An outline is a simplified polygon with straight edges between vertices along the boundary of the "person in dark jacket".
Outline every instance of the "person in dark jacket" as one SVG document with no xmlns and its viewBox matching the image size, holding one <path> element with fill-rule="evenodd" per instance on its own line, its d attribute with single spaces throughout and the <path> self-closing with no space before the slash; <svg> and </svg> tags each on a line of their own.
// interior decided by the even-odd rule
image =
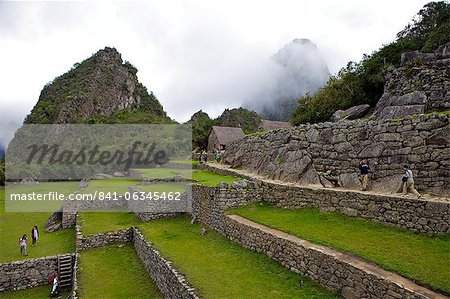
<svg viewBox="0 0 450 299">
<path fill-rule="evenodd" d="M 362 160 L 361 160 L 358 166 L 360 173 L 360 180 L 362 187 L 361 191 L 366 191 L 367 189 L 368 181 L 369 177 L 368 179 L 370 168 L 366 160 L 364 159 Z"/>
</svg>

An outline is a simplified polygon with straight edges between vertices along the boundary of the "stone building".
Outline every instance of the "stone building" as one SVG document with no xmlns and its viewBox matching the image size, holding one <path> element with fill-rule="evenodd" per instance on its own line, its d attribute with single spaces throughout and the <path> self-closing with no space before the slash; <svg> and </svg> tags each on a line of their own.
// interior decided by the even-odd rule
<svg viewBox="0 0 450 299">
<path fill-rule="evenodd" d="M 240 139 L 244 137 L 244 133 L 241 128 L 229 127 L 213 126 L 210 132 L 208 139 L 208 149 L 211 150 L 214 148 L 218 148 L 219 149 L 224 150 L 229 143 L 236 140 Z"/>
</svg>

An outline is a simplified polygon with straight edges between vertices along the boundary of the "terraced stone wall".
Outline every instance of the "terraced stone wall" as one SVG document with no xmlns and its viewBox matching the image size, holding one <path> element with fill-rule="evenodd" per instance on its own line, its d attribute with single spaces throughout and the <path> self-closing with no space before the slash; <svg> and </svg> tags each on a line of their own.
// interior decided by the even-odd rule
<svg viewBox="0 0 450 299">
<path fill-rule="evenodd" d="M 450 115 L 440 114 L 428 116 L 411 117 L 395 120 L 371 120 L 345 121 L 334 123 L 324 123 L 309 125 L 303 125 L 290 129 L 278 129 L 265 134 L 249 136 L 228 145 L 224 155 L 225 162 L 233 167 L 239 167 L 274 179 L 305 184 L 319 184 L 319 173 L 329 171 L 339 177 L 345 187 L 352 188 L 360 188 L 357 164 L 362 159 L 367 159 L 372 170 L 369 187 L 375 190 L 395 191 L 400 187 L 404 164 L 409 164 L 415 177 L 416 186 L 428 192 L 446 196 L 450 196 L 450 128 L 449 123 Z"/>
<path fill-rule="evenodd" d="M 366 218 L 385 224 L 431 235 L 450 233 L 450 202 L 444 201 L 432 201 L 394 196 L 365 193 L 343 190 L 289 186 L 264 182 L 258 182 L 255 188 L 214 188 L 203 186 L 193 186 L 193 215 L 203 222 L 221 232 L 223 225 L 223 213 L 226 208 L 238 206 L 258 201 L 264 201 L 285 208 L 297 208 L 310 207 L 329 212 L 338 211 L 350 216 Z"/>
<path fill-rule="evenodd" d="M 224 218 L 225 224 L 223 234 L 229 239 L 255 251 L 263 253 L 280 263 L 295 273 L 306 274 L 312 279 L 332 290 L 340 292 L 344 298 L 431 298 L 446 298 L 446 296 L 438 294 L 426 289 L 408 282 L 401 278 L 393 279 L 392 275 L 382 270 L 363 268 L 358 261 L 354 261 L 350 258 L 343 257 L 343 255 L 322 246 L 315 245 L 306 241 L 288 237 L 284 234 L 278 235 L 270 230 L 264 230 L 233 219 L 230 215 Z"/>
</svg>

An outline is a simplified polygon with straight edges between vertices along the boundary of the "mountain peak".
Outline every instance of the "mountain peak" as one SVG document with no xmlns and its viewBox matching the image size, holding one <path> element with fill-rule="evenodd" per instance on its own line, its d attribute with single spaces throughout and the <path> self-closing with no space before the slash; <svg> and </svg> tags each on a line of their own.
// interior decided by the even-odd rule
<svg viewBox="0 0 450 299">
<path fill-rule="evenodd" d="M 293 40 L 292 43 L 301 44 L 311 44 L 315 45 L 314 44 L 311 40 L 304 38 L 297 38 Z"/>
<path fill-rule="evenodd" d="M 310 39 L 300 38 L 292 41 L 284 46 L 271 57 L 272 66 L 270 84 L 266 84 L 252 100 L 245 102 L 245 106 L 259 113 L 263 119 L 288 121 L 291 113 L 297 106 L 297 99 L 303 96 L 307 93 L 314 93 L 325 84 L 330 75 L 327 65 L 316 45 Z"/>
<path fill-rule="evenodd" d="M 116 48 L 112 47 L 104 47 L 106 48 L 100 50 L 95 54 L 94 55 L 99 62 L 111 62 L 113 61 L 122 64 L 123 62 L 121 56 L 121 55 L 117 50 Z"/>
<path fill-rule="evenodd" d="M 38 102 L 26 119 L 24 123 L 148 123 L 171 122 L 164 111 L 161 105 L 152 92 L 148 92 L 145 86 L 140 83 L 136 75 L 137 69 L 127 61 L 123 62 L 121 55 L 115 48 L 106 47 L 80 63 L 76 63 L 73 68 L 66 73 L 56 78 L 43 88 Z"/>
</svg>

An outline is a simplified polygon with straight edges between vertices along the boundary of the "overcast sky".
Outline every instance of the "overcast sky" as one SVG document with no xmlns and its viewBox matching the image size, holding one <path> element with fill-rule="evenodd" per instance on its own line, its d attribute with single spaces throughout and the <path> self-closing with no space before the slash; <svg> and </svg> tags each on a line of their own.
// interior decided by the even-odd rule
<svg viewBox="0 0 450 299">
<path fill-rule="evenodd" d="M 257 84 L 264 62 L 286 44 L 296 38 L 309 38 L 317 45 L 328 65 L 331 72 L 335 73 L 350 60 L 359 61 L 364 53 L 369 53 L 394 39 L 396 33 L 402 29 L 427 1 L 411 0 L 394 1 L 390 0 L 366 1 L 359 0 L 339 1 L 295 1 L 276 0 L 272 1 L 217 1 L 207 0 L 185 1 L 115 2 L 12 2 L 0 0 L 0 56 L 2 60 L 0 70 L 0 144 L 4 143 L 9 130 L 18 126 L 34 106 L 44 85 L 93 53 L 106 46 L 116 47 L 124 60 L 128 60 L 138 68 L 138 77 L 143 84 L 156 95 L 170 116 L 178 121 L 186 121 L 195 112 L 202 109 L 215 117 L 225 109 L 240 106 L 251 88 Z"/>
</svg>

